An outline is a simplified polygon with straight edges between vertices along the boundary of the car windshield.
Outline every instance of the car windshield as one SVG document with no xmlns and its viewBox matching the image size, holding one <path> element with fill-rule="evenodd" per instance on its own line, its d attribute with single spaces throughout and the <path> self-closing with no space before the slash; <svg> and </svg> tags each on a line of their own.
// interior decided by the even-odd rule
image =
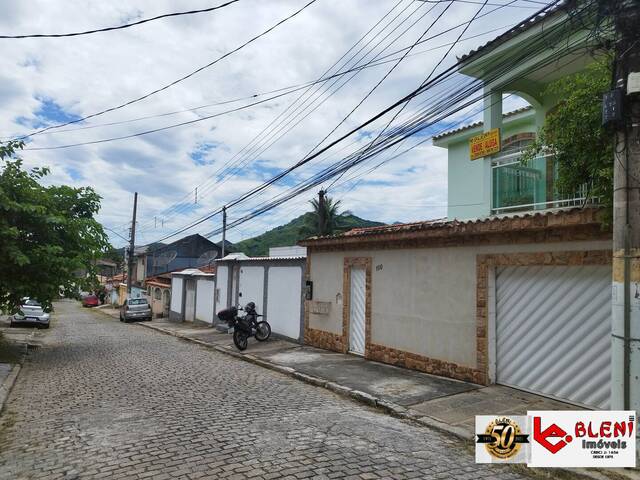
<svg viewBox="0 0 640 480">
<path fill-rule="evenodd" d="M 28 299 L 30 300 L 26 300 L 23 305 L 25 306 L 40 307 L 41 305 L 39 302 L 33 299 Z"/>
<path fill-rule="evenodd" d="M 147 304 L 147 300 L 145 299 L 130 299 L 128 303 L 130 304 L 128 305 L 140 305 Z"/>
</svg>

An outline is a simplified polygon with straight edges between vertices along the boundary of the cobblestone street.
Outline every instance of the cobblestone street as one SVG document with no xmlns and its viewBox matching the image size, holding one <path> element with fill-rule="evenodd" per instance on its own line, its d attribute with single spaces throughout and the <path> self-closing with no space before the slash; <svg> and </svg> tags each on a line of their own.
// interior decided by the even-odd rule
<svg viewBox="0 0 640 480">
<path fill-rule="evenodd" d="M 455 438 L 393 418 L 319 388 L 205 348 L 131 324 L 123 324 L 96 311 L 83 310 L 76 302 L 60 302 L 43 346 L 29 356 L 0 419 L 0 479 L 146 478 L 167 479 L 228 478 L 232 479 L 311 478 L 432 478 L 436 479 L 523 478 L 522 474 L 503 467 L 475 465 L 472 453 Z"/>
</svg>

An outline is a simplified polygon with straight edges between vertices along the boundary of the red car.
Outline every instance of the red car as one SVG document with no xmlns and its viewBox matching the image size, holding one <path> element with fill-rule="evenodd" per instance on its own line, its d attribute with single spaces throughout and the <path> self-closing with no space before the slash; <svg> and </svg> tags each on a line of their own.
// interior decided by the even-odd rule
<svg viewBox="0 0 640 480">
<path fill-rule="evenodd" d="M 93 295 L 88 295 L 83 298 L 82 301 L 82 306 L 85 307 L 95 307 L 99 305 L 99 300 L 97 296 L 92 294 Z"/>
</svg>

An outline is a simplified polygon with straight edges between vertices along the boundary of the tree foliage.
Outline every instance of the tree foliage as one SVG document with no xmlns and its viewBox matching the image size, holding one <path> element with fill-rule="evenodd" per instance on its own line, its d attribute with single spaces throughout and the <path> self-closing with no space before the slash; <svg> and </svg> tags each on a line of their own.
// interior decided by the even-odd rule
<svg viewBox="0 0 640 480">
<path fill-rule="evenodd" d="M 556 156 L 558 167 L 558 186 L 560 190 L 567 192 L 577 191 L 580 186 L 586 184 L 590 186 L 590 196 L 598 198 L 600 203 L 607 208 L 607 212 L 611 212 L 613 197 L 613 143 L 611 131 L 602 126 L 602 94 L 610 89 L 611 75 L 611 60 L 607 58 L 595 62 L 579 73 L 563 78 L 549 84 L 543 95 L 558 98 L 560 102 L 548 114 L 536 140 L 527 153 L 527 157 L 531 158 L 542 152 L 553 152 Z"/>
<path fill-rule="evenodd" d="M 16 150 L 23 148 L 22 142 L 11 142 L 0 145 L 0 309 L 10 311 L 18 305 L 23 297 L 34 297 L 48 306 L 63 288 L 65 292 L 75 292 L 95 282 L 95 261 L 108 246 L 108 240 L 101 226 L 94 218 L 100 207 L 100 197 L 91 187 L 75 188 L 68 186 L 45 186 L 40 183 L 49 173 L 49 168 L 24 169 L 22 160 L 16 157 Z"/>
<path fill-rule="evenodd" d="M 331 197 L 325 196 L 324 205 L 324 223 L 320 226 L 321 210 L 319 199 L 315 198 L 309 202 L 312 206 L 311 214 L 305 218 L 305 223 L 299 232 L 305 237 L 317 235 L 319 236 L 326 235 L 332 235 L 345 230 L 341 220 L 343 215 L 351 215 L 348 211 L 340 213 L 341 200 L 334 201 Z"/>
</svg>

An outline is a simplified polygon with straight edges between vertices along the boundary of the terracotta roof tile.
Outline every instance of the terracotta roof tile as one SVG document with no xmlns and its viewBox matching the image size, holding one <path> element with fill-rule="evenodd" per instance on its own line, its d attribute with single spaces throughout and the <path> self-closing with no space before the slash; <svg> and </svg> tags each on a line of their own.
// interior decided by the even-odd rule
<svg viewBox="0 0 640 480">
<path fill-rule="evenodd" d="M 372 240 L 382 240 L 393 237 L 410 235 L 411 237 L 436 236 L 479 235 L 506 232 L 525 229 L 541 229 L 558 226 L 569 226 L 581 224 L 600 224 L 598 217 L 600 209 L 591 207 L 587 208 L 574 207 L 562 209 L 508 214 L 465 220 L 456 220 L 441 219 L 401 224 L 359 228 L 337 235 L 320 237 L 311 237 L 298 243 L 310 247 L 328 245 L 350 244 Z"/>
<path fill-rule="evenodd" d="M 433 140 L 438 140 L 447 136 L 453 135 L 461 132 L 467 130 L 478 127 L 483 125 L 484 121 L 479 121 L 451 130 L 433 136 Z M 503 119 L 505 119 L 516 115 L 522 113 L 529 111 L 533 109 L 533 107 L 529 105 L 514 110 L 503 114 Z"/>
</svg>

